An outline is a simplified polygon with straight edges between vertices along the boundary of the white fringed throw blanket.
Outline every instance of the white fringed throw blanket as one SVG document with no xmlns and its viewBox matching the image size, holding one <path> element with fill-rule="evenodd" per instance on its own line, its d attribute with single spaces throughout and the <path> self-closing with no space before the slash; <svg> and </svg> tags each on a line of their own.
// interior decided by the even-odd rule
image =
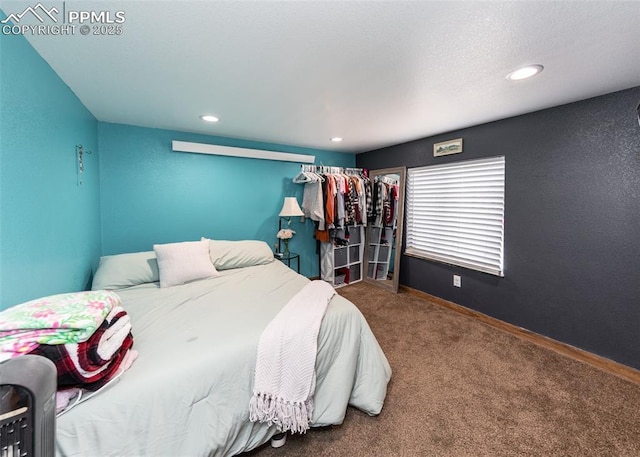
<svg viewBox="0 0 640 457">
<path fill-rule="evenodd" d="M 271 425 L 276 424 L 280 430 L 304 433 L 308 430 L 313 411 L 313 396 L 315 389 L 315 367 L 317 348 L 317 339 L 321 322 L 329 302 L 336 291 L 326 281 L 316 280 L 308 284 L 294 296 L 267 326 L 260 337 L 258 348 L 253 394 L 249 405 L 251 421 L 265 422 Z"/>
</svg>

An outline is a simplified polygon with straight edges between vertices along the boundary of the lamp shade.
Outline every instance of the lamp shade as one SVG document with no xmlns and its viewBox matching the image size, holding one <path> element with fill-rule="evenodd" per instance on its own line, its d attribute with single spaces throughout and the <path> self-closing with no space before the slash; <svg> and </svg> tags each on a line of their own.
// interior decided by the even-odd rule
<svg viewBox="0 0 640 457">
<path fill-rule="evenodd" d="M 284 201 L 283 206 L 278 216 L 284 217 L 301 216 L 305 216 L 301 209 L 295 197 L 285 197 Z"/>
</svg>

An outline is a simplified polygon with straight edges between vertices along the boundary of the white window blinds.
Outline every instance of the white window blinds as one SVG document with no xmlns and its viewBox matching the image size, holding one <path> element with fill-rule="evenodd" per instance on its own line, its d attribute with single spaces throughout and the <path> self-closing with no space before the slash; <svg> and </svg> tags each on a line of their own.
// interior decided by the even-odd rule
<svg viewBox="0 0 640 457">
<path fill-rule="evenodd" d="M 456 265 L 496 275 L 503 276 L 503 238 L 505 159 L 501 156 L 484 159 L 473 160 L 409 169 L 407 177 L 406 254 Z"/>
</svg>

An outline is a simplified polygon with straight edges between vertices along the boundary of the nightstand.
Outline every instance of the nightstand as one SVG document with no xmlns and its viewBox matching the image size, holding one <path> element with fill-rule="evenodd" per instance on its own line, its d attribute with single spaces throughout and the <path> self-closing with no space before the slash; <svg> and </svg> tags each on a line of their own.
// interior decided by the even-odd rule
<svg viewBox="0 0 640 457">
<path fill-rule="evenodd" d="M 277 256 L 275 257 L 280 260 L 284 263 L 289 267 L 292 268 L 291 263 L 294 259 L 296 261 L 297 269 L 297 273 L 300 273 L 300 258 L 299 254 L 294 253 L 290 253 L 288 254 L 284 254 L 283 253 L 281 257 Z"/>
</svg>

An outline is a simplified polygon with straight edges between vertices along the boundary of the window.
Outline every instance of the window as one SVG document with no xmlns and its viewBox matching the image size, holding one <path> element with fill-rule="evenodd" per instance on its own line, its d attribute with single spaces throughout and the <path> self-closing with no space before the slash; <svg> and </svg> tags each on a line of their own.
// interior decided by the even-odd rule
<svg viewBox="0 0 640 457">
<path fill-rule="evenodd" d="M 407 180 L 406 250 L 405 254 L 460 266 L 503 277 L 503 237 L 505 162 L 504 156 L 473 160 L 409 169 Z"/>
</svg>

